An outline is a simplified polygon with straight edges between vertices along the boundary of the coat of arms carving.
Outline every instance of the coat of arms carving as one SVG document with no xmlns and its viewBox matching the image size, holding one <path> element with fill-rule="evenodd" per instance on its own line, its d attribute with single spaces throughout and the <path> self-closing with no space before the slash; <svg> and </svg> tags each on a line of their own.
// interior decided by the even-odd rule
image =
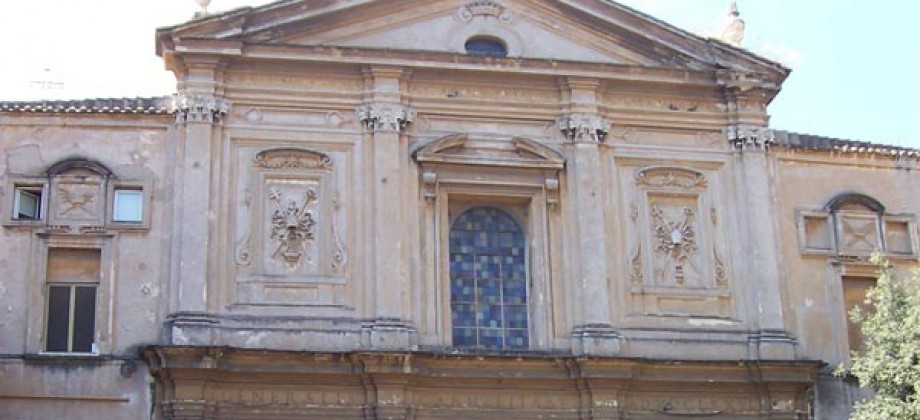
<svg viewBox="0 0 920 420">
<path fill-rule="evenodd" d="M 318 200 L 317 192 L 313 187 L 305 190 L 303 197 L 286 199 L 283 192 L 277 188 L 271 188 L 269 192 L 269 200 L 273 208 L 271 216 L 271 234 L 270 239 L 277 242 L 277 247 L 271 257 L 281 260 L 291 269 L 298 267 L 303 261 L 307 254 L 306 245 L 315 239 L 316 220 L 312 208 Z"/>
</svg>

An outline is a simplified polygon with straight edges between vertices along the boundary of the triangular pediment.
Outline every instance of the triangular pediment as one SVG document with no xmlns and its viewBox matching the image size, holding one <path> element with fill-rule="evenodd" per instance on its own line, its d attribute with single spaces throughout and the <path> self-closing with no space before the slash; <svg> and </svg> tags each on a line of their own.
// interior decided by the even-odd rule
<svg viewBox="0 0 920 420">
<path fill-rule="evenodd" d="M 773 62 L 717 41 L 707 40 L 678 29 L 614 2 L 599 0 L 432 0 L 423 2 L 403 0 L 332 0 L 322 1 L 288 0 L 257 8 L 246 8 L 171 28 L 160 29 L 160 51 L 181 39 L 234 41 L 246 45 L 263 45 L 353 48 L 386 51 L 414 51 L 466 55 L 465 43 L 472 37 L 489 37 L 505 44 L 509 58 L 689 69 L 694 70 L 727 69 L 759 73 L 772 73 L 784 78 L 788 70 Z"/>
<path fill-rule="evenodd" d="M 565 157 L 556 150 L 535 141 L 523 138 L 499 139 L 483 138 L 465 134 L 457 134 L 440 138 L 421 145 L 414 153 L 416 161 L 426 163 L 435 163 L 492 166 L 507 166 L 520 168 L 562 169 L 565 164 Z"/>
</svg>

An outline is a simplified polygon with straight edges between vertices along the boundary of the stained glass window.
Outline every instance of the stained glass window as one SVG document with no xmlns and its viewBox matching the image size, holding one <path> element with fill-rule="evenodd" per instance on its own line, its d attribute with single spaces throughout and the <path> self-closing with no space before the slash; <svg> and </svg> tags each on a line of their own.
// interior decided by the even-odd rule
<svg viewBox="0 0 920 420">
<path fill-rule="evenodd" d="M 526 258 L 526 241 L 522 230 L 508 214 L 496 208 L 480 207 L 468 210 L 457 218 L 450 231 L 450 257 L 451 307 L 454 346 L 493 349 L 528 349 L 528 320 Z"/>
</svg>

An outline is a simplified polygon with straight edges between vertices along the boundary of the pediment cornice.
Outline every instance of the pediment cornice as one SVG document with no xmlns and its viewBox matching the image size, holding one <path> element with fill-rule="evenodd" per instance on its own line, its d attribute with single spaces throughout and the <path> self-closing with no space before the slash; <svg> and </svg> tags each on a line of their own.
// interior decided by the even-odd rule
<svg viewBox="0 0 920 420">
<path fill-rule="evenodd" d="M 760 75 L 762 79 L 770 79 L 778 86 L 788 76 L 789 70 L 777 63 L 720 42 L 699 37 L 612 1 L 591 0 L 504 0 L 510 9 L 527 10 L 527 19 L 552 31 L 552 22 L 567 22 L 569 26 L 584 32 L 577 34 L 580 43 L 600 51 L 608 48 L 611 57 L 621 57 L 620 64 L 691 71 L 713 71 L 722 69 Z M 201 48 L 200 40 L 235 41 L 246 48 L 259 45 L 261 50 L 276 48 L 288 50 L 294 47 L 292 40 L 300 35 L 350 25 L 356 27 L 355 31 L 367 30 L 373 20 L 376 29 L 407 24 L 438 7 L 452 10 L 460 8 L 469 1 L 436 1 L 425 4 L 429 10 L 416 12 L 418 3 L 401 0 L 345 0 L 317 2 L 301 0 L 279 2 L 256 8 L 245 8 L 159 30 L 158 52 L 162 55 L 194 53 L 195 49 L 184 49 L 180 46 L 195 38 Z M 218 48 L 211 53 L 235 54 L 235 47 L 224 49 Z M 336 42 L 323 42 L 309 47 L 330 48 Z M 534 60 L 525 56 L 511 60 Z M 514 20 L 526 18 L 518 13 Z M 341 50 L 332 48 L 327 52 L 337 52 Z M 394 51 L 389 46 L 384 52 Z"/>
<path fill-rule="evenodd" d="M 565 158 L 562 153 L 548 146 L 529 139 L 518 137 L 507 139 L 494 139 L 474 136 L 466 134 L 455 134 L 433 140 L 419 146 L 413 153 L 415 160 L 421 163 L 433 163 L 463 165 L 492 166 L 541 169 L 563 169 L 565 165 Z"/>
</svg>

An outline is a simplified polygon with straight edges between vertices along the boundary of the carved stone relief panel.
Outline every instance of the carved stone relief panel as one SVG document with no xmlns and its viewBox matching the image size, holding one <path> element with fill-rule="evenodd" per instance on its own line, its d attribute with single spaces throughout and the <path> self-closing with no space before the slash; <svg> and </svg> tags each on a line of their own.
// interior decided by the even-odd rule
<svg viewBox="0 0 920 420">
<path fill-rule="evenodd" d="M 692 169 L 675 167 L 646 166 L 623 169 L 631 175 L 626 190 L 630 191 L 627 212 L 629 219 L 627 231 L 628 245 L 629 310 L 631 315 L 660 316 L 687 316 L 729 318 L 734 316 L 726 235 L 719 219 L 720 183 L 716 172 L 711 170 L 704 172 Z"/>
<path fill-rule="evenodd" d="M 837 224 L 838 249 L 841 254 L 868 254 L 873 251 L 881 249 L 879 233 L 879 218 L 877 214 L 868 212 L 859 212 L 841 211 L 836 214 Z"/>
<path fill-rule="evenodd" d="M 53 177 L 51 185 L 50 220 L 51 228 L 57 230 L 81 230 L 91 227 L 103 227 L 105 222 L 106 188 L 106 179 L 94 172 L 80 169 L 76 169 Z"/>
<path fill-rule="evenodd" d="M 343 185 L 343 176 L 338 163 L 346 160 L 340 155 L 301 148 L 260 149 L 255 147 L 244 147 L 237 150 L 238 164 L 240 168 L 237 194 L 240 205 L 236 211 L 237 228 L 233 256 L 237 271 L 236 303 L 241 305 L 342 306 L 347 304 L 348 232 L 343 213 L 348 187 Z"/>
</svg>

